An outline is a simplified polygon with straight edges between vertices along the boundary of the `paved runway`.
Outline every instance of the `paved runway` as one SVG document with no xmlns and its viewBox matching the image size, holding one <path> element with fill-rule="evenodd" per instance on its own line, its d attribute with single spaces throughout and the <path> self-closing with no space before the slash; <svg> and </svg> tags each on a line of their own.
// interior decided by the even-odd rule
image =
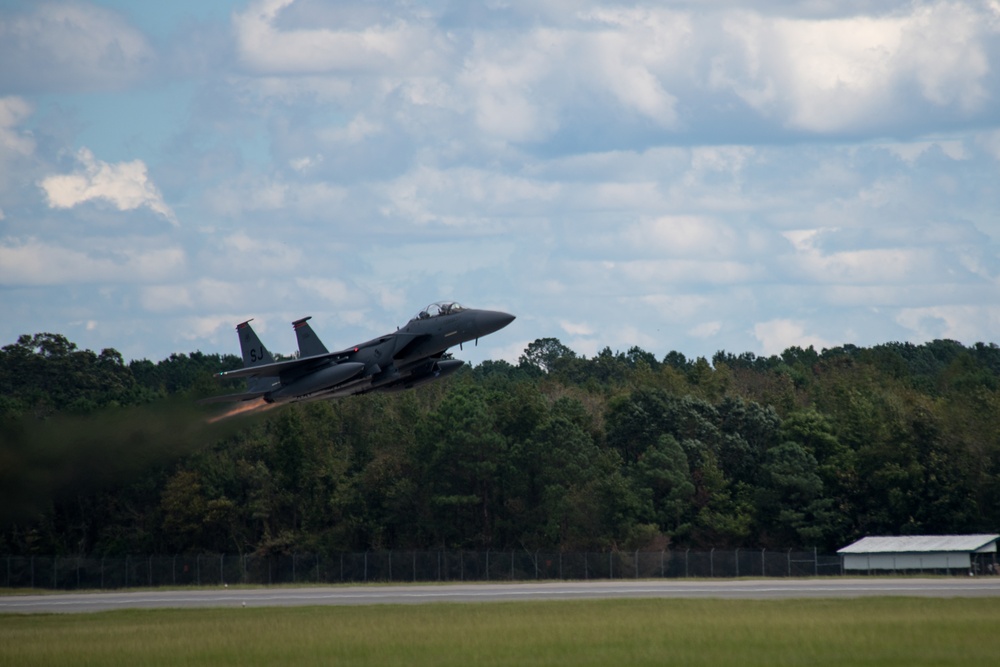
<svg viewBox="0 0 1000 667">
<path fill-rule="evenodd" d="M 0 597 L 0 613 L 76 613 L 124 609 L 349 605 L 491 602 L 503 601 L 632 598 L 722 598 L 737 599 L 836 598 L 876 596 L 965 597 L 1000 597 L 1000 577 L 965 578 L 860 578 L 730 580 L 697 581 L 659 580 L 489 584 L 394 585 L 336 586 L 301 588 L 233 588 L 97 593 L 65 593 L 45 595 L 16 595 Z"/>
</svg>

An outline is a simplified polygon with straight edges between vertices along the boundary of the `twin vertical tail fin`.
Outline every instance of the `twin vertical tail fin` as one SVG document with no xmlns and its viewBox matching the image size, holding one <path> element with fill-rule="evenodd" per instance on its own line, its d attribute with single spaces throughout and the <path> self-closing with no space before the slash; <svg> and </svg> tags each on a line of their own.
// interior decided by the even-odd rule
<svg viewBox="0 0 1000 667">
<path fill-rule="evenodd" d="M 272 354 L 268 351 L 252 328 L 249 323 L 252 320 L 248 320 L 236 326 L 237 328 L 245 368 L 249 367 L 272 363 L 275 362 Z"/>
<path fill-rule="evenodd" d="M 312 317 L 305 317 L 292 323 L 297 337 L 300 358 L 309 357 L 328 353 L 328 349 L 318 338 L 307 322 Z"/>
<path fill-rule="evenodd" d="M 273 363 L 274 359 L 272 355 L 266 348 L 250 325 L 248 320 L 236 326 L 238 333 L 244 363 L 244 367 L 250 367 Z M 274 382 L 271 378 L 250 377 L 247 381 L 248 392 L 264 391 Z"/>
</svg>

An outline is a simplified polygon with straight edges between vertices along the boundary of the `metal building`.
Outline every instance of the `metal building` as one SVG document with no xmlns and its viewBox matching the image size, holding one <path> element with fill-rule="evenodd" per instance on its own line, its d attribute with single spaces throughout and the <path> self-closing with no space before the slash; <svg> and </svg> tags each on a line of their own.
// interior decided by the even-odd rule
<svg viewBox="0 0 1000 667">
<path fill-rule="evenodd" d="M 997 545 L 1000 535 L 992 534 L 970 535 L 938 535 L 883 537 L 865 537 L 852 544 L 837 550 L 842 558 L 843 571 L 847 572 L 904 571 L 917 572 L 963 570 L 971 573 L 984 574 L 1000 573 L 997 567 Z"/>
</svg>

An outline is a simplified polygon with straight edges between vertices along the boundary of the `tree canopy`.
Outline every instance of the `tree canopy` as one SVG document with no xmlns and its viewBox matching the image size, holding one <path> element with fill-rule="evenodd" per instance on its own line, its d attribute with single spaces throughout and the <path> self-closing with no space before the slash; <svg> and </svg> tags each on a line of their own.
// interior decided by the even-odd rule
<svg viewBox="0 0 1000 667">
<path fill-rule="evenodd" d="M 194 406 L 195 399 L 219 390 L 211 375 L 240 365 L 236 357 L 194 353 L 126 363 L 116 350 L 84 351 L 61 335 L 44 333 L 21 337 L 0 352 L 0 552 L 62 554 L 217 552 L 261 553 L 381 549 L 634 549 L 674 547 L 836 548 L 863 534 L 994 531 L 1000 523 L 1000 353 L 995 344 L 961 345 L 953 340 L 817 350 L 794 348 L 770 357 L 719 352 L 709 361 L 672 351 L 662 359 L 635 347 L 623 353 L 605 349 L 589 360 L 551 337 L 530 343 L 517 365 L 492 361 L 413 391 L 276 407 L 253 415 L 214 421 L 218 413 Z"/>
</svg>

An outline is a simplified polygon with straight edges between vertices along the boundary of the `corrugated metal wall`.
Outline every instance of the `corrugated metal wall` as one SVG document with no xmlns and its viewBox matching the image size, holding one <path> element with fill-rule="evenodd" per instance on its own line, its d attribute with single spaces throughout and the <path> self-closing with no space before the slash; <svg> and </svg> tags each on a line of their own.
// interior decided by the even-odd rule
<svg viewBox="0 0 1000 667">
<path fill-rule="evenodd" d="M 888 570 L 892 571 L 905 570 L 918 570 L 970 569 L 971 565 L 970 555 L 966 553 L 956 553 L 927 553 L 921 554 L 907 553 L 893 554 L 889 553 L 867 554 L 843 554 L 845 571 Z"/>
</svg>

